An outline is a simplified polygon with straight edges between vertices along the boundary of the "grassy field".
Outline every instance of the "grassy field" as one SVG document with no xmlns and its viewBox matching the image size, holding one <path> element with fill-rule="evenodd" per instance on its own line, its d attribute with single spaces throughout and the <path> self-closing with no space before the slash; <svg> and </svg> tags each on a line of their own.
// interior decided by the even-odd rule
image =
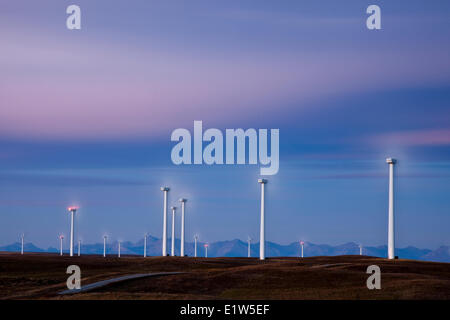
<svg viewBox="0 0 450 320">
<path fill-rule="evenodd" d="M 385 259 L 362 256 L 345 256 L 300 258 L 270 258 L 265 261 L 260 261 L 255 258 L 220 258 L 142 257 L 128 256 L 104 258 L 96 255 L 87 255 L 80 257 L 61 256 L 53 254 L 28 253 L 22 256 L 14 253 L 0 253 L 0 299 L 450 299 L 450 264 L 407 260 L 390 261 Z M 179 271 L 185 273 L 160 277 L 137 279 L 114 284 L 88 292 L 62 296 L 57 293 L 66 289 L 66 268 L 73 263 L 81 268 L 81 285 L 130 274 Z M 374 264 L 381 268 L 381 290 L 367 290 L 366 281 L 369 276 L 366 272 L 367 267 Z"/>
</svg>

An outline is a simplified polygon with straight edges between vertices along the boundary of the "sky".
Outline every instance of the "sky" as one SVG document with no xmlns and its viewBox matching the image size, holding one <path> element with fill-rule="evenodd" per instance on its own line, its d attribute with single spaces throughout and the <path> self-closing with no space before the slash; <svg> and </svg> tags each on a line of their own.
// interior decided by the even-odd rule
<svg viewBox="0 0 450 320">
<path fill-rule="evenodd" d="M 267 177 L 266 240 L 285 243 L 302 240 L 316 243 L 339 244 L 351 241 L 368 245 L 387 244 L 388 167 L 384 159 L 391 155 L 399 160 L 396 170 L 396 245 L 432 248 L 450 244 L 450 40 L 450 3 L 446 1 L 188 1 L 38 1 L 0 1 L 0 245 L 18 241 L 22 232 L 28 241 L 43 247 L 58 246 L 58 235 L 69 233 L 68 205 L 79 205 L 76 220 L 76 236 L 86 242 L 101 242 L 105 233 L 113 240 L 140 240 L 145 233 L 161 238 L 163 201 L 160 186 L 170 186 L 169 205 L 179 205 L 178 198 L 186 197 L 186 236 L 189 241 L 196 232 L 202 241 L 259 238 L 259 165 L 174 165 L 171 160 L 171 132 L 179 127 L 193 131 L 194 120 L 202 120 L 204 128 L 232 129 L 237 128 L 280 129 L 280 168 L 278 174 Z M 81 6 L 81 30 L 66 29 L 66 8 L 73 3 Z M 366 29 L 366 8 L 373 3 L 381 7 L 381 30 Z"/>
</svg>

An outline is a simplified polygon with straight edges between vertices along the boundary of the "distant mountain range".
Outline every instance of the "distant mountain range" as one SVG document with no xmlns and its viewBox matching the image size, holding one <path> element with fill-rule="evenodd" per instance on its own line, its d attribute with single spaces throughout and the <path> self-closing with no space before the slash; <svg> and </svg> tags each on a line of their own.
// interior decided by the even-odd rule
<svg viewBox="0 0 450 320">
<path fill-rule="evenodd" d="M 450 246 L 442 246 L 435 250 L 421 249 L 410 246 L 405 248 L 397 248 L 396 253 L 400 258 L 442 262 L 450 262 Z M 315 256 L 355 255 L 359 254 L 359 246 L 352 242 L 335 246 L 305 242 L 304 251 L 304 257 Z M 210 243 L 208 249 L 208 257 L 247 257 L 247 243 L 237 239 L 229 241 L 222 241 Z M 287 256 L 299 256 L 300 252 L 300 247 L 298 241 L 287 245 L 282 245 L 272 242 L 266 242 L 266 254 L 268 257 Z M 121 254 L 143 255 L 143 239 L 135 243 L 128 241 L 121 243 Z M 150 236 L 147 237 L 147 255 L 152 256 L 157 256 L 161 254 L 161 239 Z M 363 254 L 369 256 L 386 257 L 387 249 L 387 245 L 372 247 L 363 247 Z M 94 244 L 82 244 L 81 250 L 82 254 L 103 254 L 103 243 L 96 243 Z M 59 252 L 59 249 L 51 247 L 45 250 L 38 247 L 29 242 L 24 245 L 24 251 L 29 252 Z M 5 246 L 0 246 L 0 251 L 20 252 L 20 243 L 18 242 Z M 107 254 L 117 254 L 118 248 L 118 242 L 112 242 L 107 244 Z M 185 245 L 185 253 L 189 256 L 194 256 L 194 243 L 188 241 Z M 251 256 L 256 258 L 259 254 L 259 243 L 253 243 L 251 246 Z M 204 243 L 198 242 L 198 256 L 204 256 L 205 252 Z M 180 240 L 176 238 L 176 247 L 175 254 L 179 256 Z M 168 239 L 168 247 L 170 253 L 170 239 Z M 67 254 L 67 249 L 63 251 Z M 77 246 L 74 251 L 77 252 Z"/>
</svg>

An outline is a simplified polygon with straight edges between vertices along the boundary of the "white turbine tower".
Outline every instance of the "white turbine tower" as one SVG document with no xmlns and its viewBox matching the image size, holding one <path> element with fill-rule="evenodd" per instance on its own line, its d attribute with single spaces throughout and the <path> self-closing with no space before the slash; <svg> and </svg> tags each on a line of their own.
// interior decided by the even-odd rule
<svg viewBox="0 0 450 320">
<path fill-rule="evenodd" d="M 162 187 L 160 188 L 164 193 L 164 202 L 163 207 L 164 205 L 163 214 L 163 227 L 162 252 L 162 256 L 167 256 L 167 218 L 168 198 L 168 191 L 171 190 L 167 187 Z"/>
<path fill-rule="evenodd" d="M 59 236 L 60 242 L 60 256 L 64 255 L 63 254 L 63 242 L 64 236 L 62 235 Z"/>
<path fill-rule="evenodd" d="M 121 254 L 121 243 L 122 242 L 118 241 L 118 258 L 120 258 Z"/>
<path fill-rule="evenodd" d="M 252 240 L 249 236 L 247 240 L 248 244 L 248 258 L 252 257 L 251 256 L 251 240 Z"/>
<path fill-rule="evenodd" d="M 305 257 L 304 256 L 304 241 L 300 241 L 301 251 L 301 258 Z"/>
<path fill-rule="evenodd" d="M 146 257 L 147 255 L 147 236 L 149 235 L 145 234 L 144 237 L 144 251 L 143 256 Z"/>
<path fill-rule="evenodd" d="M 171 206 L 172 214 L 172 228 L 171 245 L 171 256 L 174 256 L 175 254 L 175 216 L 176 208 L 174 205 L 172 208 Z"/>
<path fill-rule="evenodd" d="M 396 159 L 391 158 L 387 158 L 386 161 L 389 165 L 389 205 L 388 228 L 388 259 L 395 259 L 395 228 L 394 221 L 395 223 L 394 216 L 394 164 L 396 164 Z"/>
<path fill-rule="evenodd" d="M 187 200 L 187 199 L 182 198 L 178 200 L 181 202 L 181 240 L 180 256 L 183 257 L 184 257 L 185 236 L 185 204 Z"/>
<path fill-rule="evenodd" d="M 198 234 L 194 235 L 194 257 L 197 257 L 197 247 L 198 235 L 196 235 Z"/>
<path fill-rule="evenodd" d="M 360 253 L 358 254 L 362 255 L 363 253 L 363 248 L 362 244 L 359 245 Z"/>
<path fill-rule="evenodd" d="M 209 257 L 208 256 L 208 250 L 209 244 L 204 244 L 205 250 L 205 258 Z"/>
<path fill-rule="evenodd" d="M 76 207 L 69 207 L 68 210 L 70 212 L 71 216 L 71 221 L 70 238 L 70 256 L 73 256 L 74 240 L 74 216 L 78 208 Z"/>
<path fill-rule="evenodd" d="M 21 236 L 21 253 L 23 256 L 24 252 L 24 233 L 22 233 Z"/>
<path fill-rule="evenodd" d="M 82 255 L 81 254 L 81 240 L 78 240 L 78 256 Z"/>
<path fill-rule="evenodd" d="M 265 179 L 258 179 L 258 183 L 262 184 L 261 185 L 261 212 L 260 233 L 260 260 L 265 260 L 265 208 L 265 185 L 268 181 Z"/>
<path fill-rule="evenodd" d="M 103 250 L 103 257 L 106 257 L 106 245 L 107 237 L 105 234 L 103 237 L 103 245 L 104 243 Z"/>
</svg>

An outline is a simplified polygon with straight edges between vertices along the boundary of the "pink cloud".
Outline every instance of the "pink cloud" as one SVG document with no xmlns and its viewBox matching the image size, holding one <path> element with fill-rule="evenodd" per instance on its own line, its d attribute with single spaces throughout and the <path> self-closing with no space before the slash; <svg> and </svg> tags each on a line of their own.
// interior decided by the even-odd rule
<svg viewBox="0 0 450 320">
<path fill-rule="evenodd" d="M 407 146 L 429 146 L 450 145 L 450 129 L 427 129 L 423 130 L 401 131 L 382 134 L 377 135 L 369 138 L 370 142 L 378 145 L 389 144 Z"/>
<path fill-rule="evenodd" d="M 369 90 L 442 81 L 449 78 L 450 65 L 444 51 L 430 52 L 434 59 L 423 61 L 423 53 L 382 51 L 368 52 L 337 51 L 312 53 L 304 52 L 244 52 L 236 51 L 226 54 L 187 50 L 173 52 L 147 46 L 133 48 L 120 43 L 94 42 L 73 43 L 64 39 L 33 35 L 33 32 L 0 31 L 2 42 L 0 92 L 0 135 L 38 139 L 97 139 L 145 137 L 155 137 L 199 119 L 216 126 L 238 121 L 243 122 L 256 117 L 264 121 L 283 112 L 288 115 L 292 106 L 284 101 L 296 101 L 295 111 L 297 115 L 307 111 L 314 100 L 331 99 L 337 95 Z"/>
</svg>

